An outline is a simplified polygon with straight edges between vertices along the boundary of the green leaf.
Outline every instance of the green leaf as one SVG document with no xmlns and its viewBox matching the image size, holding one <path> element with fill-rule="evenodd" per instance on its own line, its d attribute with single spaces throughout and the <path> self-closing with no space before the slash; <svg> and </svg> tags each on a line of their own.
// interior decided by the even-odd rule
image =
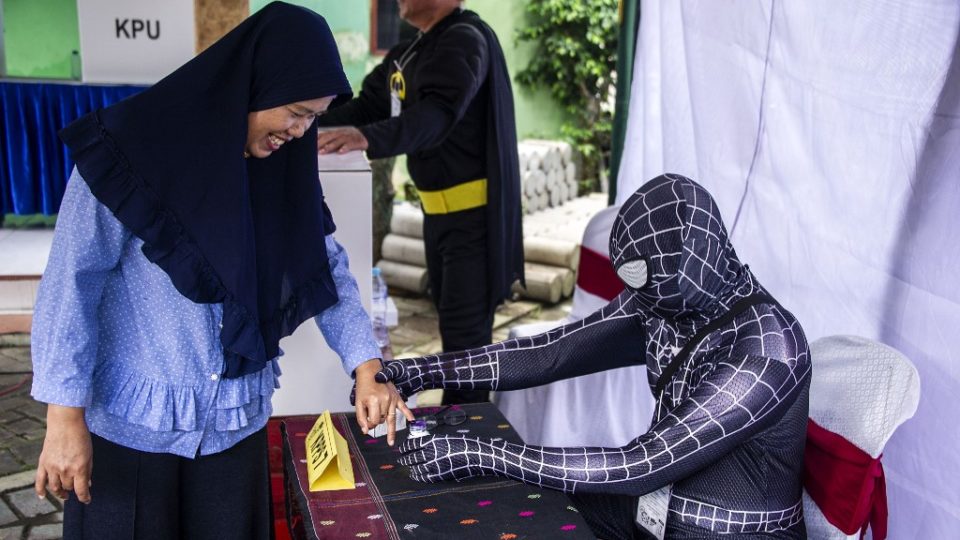
<svg viewBox="0 0 960 540">
<path fill-rule="evenodd" d="M 612 126 L 612 98 L 615 87 L 615 73 L 618 32 L 618 0 L 530 0 L 526 6 L 526 26 L 516 32 L 514 40 L 533 44 L 534 49 L 529 63 L 515 75 L 517 84 L 530 89 L 547 89 L 552 98 L 573 120 L 561 126 L 561 134 L 575 146 L 583 161 L 582 168 L 586 180 L 599 178 L 604 157 L 610 153 Z"/>
</svg>

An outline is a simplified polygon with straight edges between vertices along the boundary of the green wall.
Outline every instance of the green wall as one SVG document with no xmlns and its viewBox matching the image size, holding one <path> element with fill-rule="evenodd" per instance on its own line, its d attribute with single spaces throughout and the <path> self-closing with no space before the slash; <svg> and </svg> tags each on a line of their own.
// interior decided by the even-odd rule
<svg viewBox="0 0 960 540">
<path fill-rule="evenodd" d="M 12 77 L 57 78 L 70 79 L 72 74 L 72 51 L 80 49 L 78 21 L 76 0 L 2 0 L 4 33 L 3 37 L 7 75 Z"/>
<path fill-rule="evenodd" d="M 50 78 L 70 78 L 72 70 L 71 52 L 80 49 L 76 0 L 2 0 L 5 50 L 7 75 L 17 77 Z M 359 90 L 363 78 L 381 59 L 369 54 L 370 27 L 370 0 L 288 0 L 324 15 L 337 39 L 346 73 L 355 90 Z M 464 6 L 479 13 L 497 32 L 512 76 L 526 64 L 530 57 L 532 48 L 528 43 L 517 45 L 514 35 L 525 19 L 524 1 L 506 0 L 468 0 Z M 558 138 L 564 113 L 551 100 L 546 91 L 531 92 L 514 83 L 518 136 L 522 138 L 537 137 Z M 250 0 L 251 11 L 259 10 L 271 0 Z"/>
<path fill-rule="evenodd" d="M 370 0 L 285 0 L 289 3 L 304 6 L 324 16 L 333 32 L 339 47 L 345 72 L 352 86 L 357 92 L 366 73 L 379 63 L 379 59 L 369 55 L 370 23 Z M 251 13 L 260 9 L 272 0 L 250 0 Z"/>
<path fill-rule="evenodd" d="M 524 26 L 526 1 L 504 0 L 467 0 L 463 6 L 478 13 L 494 30 L 497 34 L 505 55 L 511 77 L 526 66 L 532 54 L 533 48 L 530 43 L 518 44 L 515 39 L 516 31 Z M 513 81 L 518 138 L 559 138 L 564 115 L 562 109 L 553 102 L 546 90 L 530 91 Z"/>
<path fill-rule="evenodd" d="M 359 90 L 364 75 L 380 62 L 380 58 L 369 55 L 371 1 L 367 0 L 287 0 L 311 9 L 325 16 L 338 42 L 345 71 L 355 91 Z M 468 0 L 465 4 L 466 8 L 476 11 L 496 32 L 503 48 L 511 76 L 524 67 L 531 56 L 532 47 L 527 43 L 518 46 L 514 38 L 516 31 L 523 23 L 525 16 L 524 1 L 508 0 Z M 563 111 L 554 104 L 546 91 L 531 92 L 514 83 L 515 106 L 518 136 L 522 138 L 558 138 L 563 117 Z M 250 0 L 251 10 L 256 12 L 271 0 Z"/>
</svg>

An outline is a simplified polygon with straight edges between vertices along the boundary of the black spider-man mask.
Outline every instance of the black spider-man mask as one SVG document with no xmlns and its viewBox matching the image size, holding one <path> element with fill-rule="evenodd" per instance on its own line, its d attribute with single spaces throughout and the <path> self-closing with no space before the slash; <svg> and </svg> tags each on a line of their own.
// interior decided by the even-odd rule
<svg viewBox="0 0 960 540">
<path fill-rule="evenodd" d="M 731 244 L 714 200 L 704 188 L 686 177 L 667 173 L 647 182 L 624 202 L 612 227 L 610 239 L 610 256 L 615 269 L 627 288 L 633 291 L 646 309 L 664 318 L 673 318 L 695 312 L 715 312 L 717 303 L 741 282 L 743 268 Z"/>
</svg>

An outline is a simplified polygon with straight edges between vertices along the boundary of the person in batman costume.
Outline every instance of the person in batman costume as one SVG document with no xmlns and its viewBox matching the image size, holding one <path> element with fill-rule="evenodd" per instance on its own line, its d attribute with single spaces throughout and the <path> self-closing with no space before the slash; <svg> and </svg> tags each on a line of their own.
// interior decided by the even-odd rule
<svg viewBox="0 0 960 540">
<path fill-rule="evenodd" d="M 429 436 L 402 442 L 400 461 L 417 481 L 436 482 L 482 476 L 501 476 L 568 493 L 597 535 L 603 538 L 642 538 L 645 533 L 636 523 L 639 507 L 650 502 L 649 494 L 665 488 L 666 538 L 719 538 L 733 533 L 738 538 L 806 538 L 802 502 L 802 473 L 811 368 L 807 341 L 799 322 L 768 293 L 734 252 L 714 200 L 704 188 L 686 177 L 668 174 L 646 183 L 624 203 L 610 233 L 611 262 L 626 288 L 616 299 L 588 317 L 533 337 L 524 337 L 465 351 L 387 362 L 377 380 L 392 380 L 403 395 L 431 388 L 513 390 L 644 362 L 657 405 L 650 430 L 619 448 L 550 448 L 459 436 Z"/>
<path fill-rule="evenodd" d="M 406 154 L 409 172 L 419 192 L 424 213 L 423 232 L 432 298 L 437 310 L 443 351 L 463 350 L 491 343 L 493 315 L 497 304 L 510 296 L 512 283 L 523 278 L 523 263 L 519 171 L 512 90 L 504 56 L 494 31 L 474 13 L 462 9 L 458 0 L 399 0 L 400 16 L 419 30 L 416 36 L 393 47 L 378 67 L 365 77 L 359 96 L 318 119 L 321 126 L 358 126 L 321 131 L 317 140 L 319 153 L 365 150 L 371 159 Z M 444 403 L 487 401 L 487 390 L 450 390 L 444 392 Z"/>
</svg>

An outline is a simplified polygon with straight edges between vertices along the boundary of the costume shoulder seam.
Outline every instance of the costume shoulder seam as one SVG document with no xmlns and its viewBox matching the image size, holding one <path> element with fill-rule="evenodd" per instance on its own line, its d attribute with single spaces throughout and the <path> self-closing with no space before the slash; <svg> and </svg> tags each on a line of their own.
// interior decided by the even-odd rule
<svg viewBox="0 0 960 540">
<path fill-rule="evenodd" d="M 472 34 L 477 38 L 479 43 L 486 45 L 487 38 L 482 31 L 475 25 L 468 22 L 459 22 L 452 25 L 445 30 L 442 35 L 446 36 L 449 32 L 453 32 L 455 29 L 464 28 L 468 29 L 466 33 Z M 463 34 L 461 31 L 457 33 Z"/>
</svg>

